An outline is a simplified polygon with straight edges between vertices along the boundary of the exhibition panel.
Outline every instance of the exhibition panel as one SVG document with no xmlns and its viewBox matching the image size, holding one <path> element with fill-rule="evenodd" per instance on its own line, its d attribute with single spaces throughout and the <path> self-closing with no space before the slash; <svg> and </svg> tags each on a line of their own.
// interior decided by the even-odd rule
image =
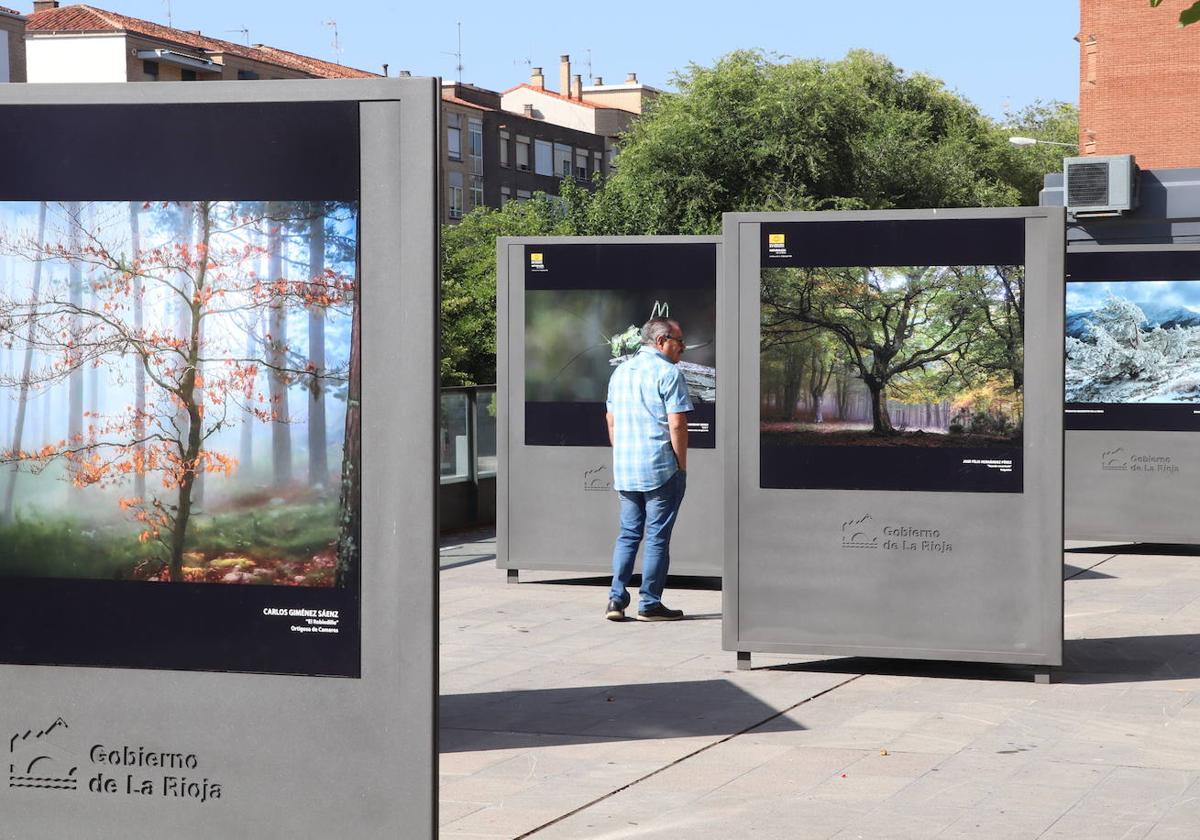
<svg viewBox="0 0 1200 840">
<path fill-rule="evenodd" d="M 0 95 L 0 476 L 0 715 L 9 731 L 9 782 L 0 798 L 5 830 L 19 837 L 287 837 L 349 831 L 355 837 L 432 836 L 435 830 L 436 546 L 437 224 L 435 79 L 400 81 L 18 86 Z"/>
<path fill-rule="evenodd" d="M 1066 536 L 1073 539 L 1196 543 L 1200 535 L 1193 522 L 1194 499 L 1200 490 L 1200 364 L 1200 247 L 1183 245 L 1159 246 L 1074 246 L 1067 255 L 1065 343 Z"/>
<path fill-rule="evenodd" d="M 717 356 L 726 392 L 737 396 L 718 405 L 718 420 L 726 448 L 725 647 L 729 650 L 967 660 L 1044 665 L 1062 664 L 1062 311 L 1063 211 L 1025 208 L 999 210 L 860 211 L 782 214 L 727 214 L 725 224 L 726 298 L 724 332 L 736 336 Z"/>
<path fill-rule="evenodd" d="M 723 571 L 719 551 L 721 509 L 716 417 L 718 382 L 719 237 L 580 237 L 500 238 L 497 250 L 498 370 L 498 428 L 497 550 L 498 568 L 610 573 L 613 544 L 617 531 L 618 495 L 612 490 L 612 458 L 605 419 L 608 380 L 613 370 L 637 353 L 641 325 L 655 315 L 678 319 L 688 343 L 680 365 L 695 410 L 689 414 L 689 488 L 672 541 L 671 573 L 716 576 Z"/>
</svg>

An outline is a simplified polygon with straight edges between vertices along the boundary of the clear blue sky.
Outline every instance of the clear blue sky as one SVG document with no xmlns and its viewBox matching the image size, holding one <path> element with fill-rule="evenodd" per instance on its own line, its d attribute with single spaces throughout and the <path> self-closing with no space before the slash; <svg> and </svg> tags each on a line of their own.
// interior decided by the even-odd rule
<svg viewBox="0 0 1200 840">
<path fill-rule="evenodd" d="M 169 0 L 174 26 L 240 42 L 243 33 L 226 31 L 249 28 L 251 39 L 332 61 L 333 30 L 322 21 L 336 19 L 343 63 L 378 72 L 382 63 L 417 74 L 455 78 L 456 22 L 462 20 L 463 80 L 500 90 L 527 78 L 529 64 L 543 66 L 550 86 L 558 87 L 558 55 L 570 53 L 577 71 L 587 78 L 586 57 L 590 48 L 593 74 L 618 82 L 631 70 L 645 83 L 669 89 L 672 73 L 692 63 L 709 64 L 729 50 L 754 47 L 796 57 L 838 58 L 857 46 L 883 53 L 903 68 L 936 76 L 995 117 L 1008 105 L 1016 108 L 1038 99 L 1078 99 L 1078 0 L 804 0 L 752 2 L 529 3 L 501 0 L 448 3 L 398 3 L 364 0 L 353 3 L 307 0 Z M 168 0 L 94 0 L 98 7 L 166 23 Z M 7 0 L 26 11 L 33 0 Z"/>
</svg>

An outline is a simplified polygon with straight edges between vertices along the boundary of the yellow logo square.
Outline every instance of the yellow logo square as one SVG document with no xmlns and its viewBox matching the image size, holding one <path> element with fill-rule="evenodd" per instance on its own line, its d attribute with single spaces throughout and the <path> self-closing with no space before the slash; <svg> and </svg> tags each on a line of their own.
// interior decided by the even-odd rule
<svg viewBox="0 0 1200 840">
<path fill-rule="evenodd" d="M 535 252 L 530 254 L 531 263 L 536 264 L 543 262 L 543 253 Z"/>
<path fill-rule="evenodd" d="M 773 245 L 783 245 L 785 242 L 785 234 L 781 233 L 770 233 L 768 236 L 768 244 Z"/>
</svg>

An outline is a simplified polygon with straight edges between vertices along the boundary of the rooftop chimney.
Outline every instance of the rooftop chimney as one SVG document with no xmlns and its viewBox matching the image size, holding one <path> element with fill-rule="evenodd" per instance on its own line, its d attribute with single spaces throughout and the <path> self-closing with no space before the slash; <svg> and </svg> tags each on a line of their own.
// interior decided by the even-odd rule
<svg viewBox="0 0 1200 840">
<path fill-rule="evenodd" d="M 603 83 L 603 78 L 599 76 L 595 76 L 592 80 L 592 86 L 603 86 L 604 82 Z"/>
<path fill-rule="evenodd" d="M 566 97 L 571 97 L 570 84 L 571 68 L 570 55 L 564 54 L 560 56 L 560 85 L 559 90 L 560 94 Z"/>
<path fill-rule="evenodd" d="M 637 76 L 635 72 L 631 72 L 627 74 L 625 81 L 626 84 L 637 84 L 638 82 Z"/>
<path fill-rule="evenodd" d="M 527 103 L 523 105 L 523 112 L 525 117 L 532 119 L 534 118 L 534 109 L 532 104 Z"/>
<path fill-rule="evenodd" d="M 536 88 L 544 89 L 545 85 L 545 78 L 542 71 L 542 67 L 532 67 L 531 70 L 530 85 Z"/>
<path fill-rule="evenodd" d="M 411 71 L 409 70 L 403 69 L 398 72 L 398 77 L 411 77 Z"/>
<path fill-rule="evenodd" d="M 571 97 L 577 100 L 582 100 L 582 77 L 578 74 L 572 75 L 571 93 Z"/>
<path fill-rule="evenodd" d="M 58 0 L 34 0 L 33 5 L 33 12 L 36 13 L 50 10 L 58 8 L 59 4 Z"/>
</svg>

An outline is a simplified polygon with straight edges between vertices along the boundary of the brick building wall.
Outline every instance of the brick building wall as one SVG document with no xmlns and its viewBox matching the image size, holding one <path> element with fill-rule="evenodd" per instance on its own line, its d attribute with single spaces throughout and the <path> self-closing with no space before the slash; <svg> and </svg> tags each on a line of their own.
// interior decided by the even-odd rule
<svg viewBox="0 0 1200 840">
<path fill-rule="evenodd" d="M 1146 0 L 1080 0 L 1080 97 L 1080 151 L 1084 155 L 1135 154 L 1139 167 L 1156 169 L 1200 166 L 1200 28 L 1200 23 L 1187 28 L 1178 27 L 1178 12 L 1194 0 L 1165 0 L 1159 8 L 1151 8 Z"/>
<path fill-rule="evenodd" d="M 8 66 L 6 74 L 0 74 L 12 82 L 22 82 L 26 81 L 25 68 L 25 44 L 24 40 L 25 28 L 24 20 L 6 8 L 0 11 L 0 38 L 5 38 L 7 43 Z"/>
</svg>

